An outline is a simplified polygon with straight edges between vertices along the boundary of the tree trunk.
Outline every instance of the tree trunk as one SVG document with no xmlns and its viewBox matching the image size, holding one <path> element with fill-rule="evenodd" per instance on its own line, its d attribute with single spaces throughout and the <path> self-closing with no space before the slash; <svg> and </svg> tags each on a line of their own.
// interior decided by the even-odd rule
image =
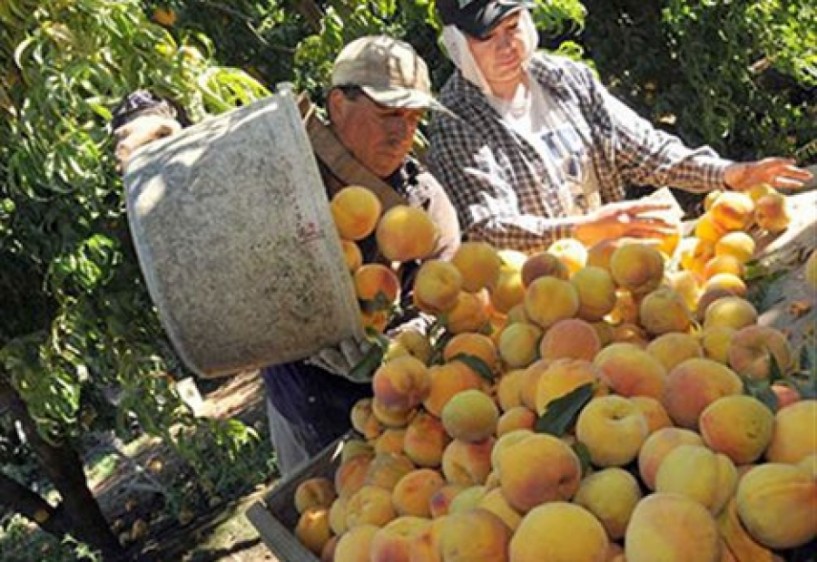
<svg viewBox="0 0 817 562">
<path fill-rule="evenodd" d="M 314 0 L 292 0 L 293 8 L 299 13 L 314 32 L 320 32 L 321 25 L 321 21 L 324 15 L 322 10 Z"/>
<path fill-rule="evenodd" d="M 6 475 L 0 472 L 0 504 L 9 508 L 35 522 L 45 531 L 56 536 L 61 536 L 71 531 L 71 523 L 62 509 L 54 508 L 40 496 Z"/>
<path fill-rule="evenodd" d="M 45 510 L 50 515 L 57 515 L 53 528 L 59 527 L 63 534 L 69 529 L 61 530 L 70 525 L 70 531 L 77 539 L 102 552 L 104 559 L 114 561 L 124 559 L 124 553 L 88 486 L 83 470 L 83 463 L 77 452 L 67 444 L 51 444 L 39 435 L 36 424 L 29 414 L 24 402 L 13 388 L 4 381 L 0 380 L 0 395 L 4 395 L 10 406 L 12 416 L 20 421 L 30 446 L 39 459 L 41 469 L 60 493 L 63 502 L 57 509 Z M 17 488 L 16 493 L 23 504 L 12 503 L 12 508 L 28 516 L 24 509 L 34 507 L 35 513 L 34 519 L 45 531 L 54 532 L 37 519 L 36 510 L 43 507 L 41 498 L 31 492 L 27 495 Z M 42 503 L 32 503 L 32 496 L 39 498 Z M 1 483 L 8 486 L 10 479 L 6 478 Z"/>
</svg>

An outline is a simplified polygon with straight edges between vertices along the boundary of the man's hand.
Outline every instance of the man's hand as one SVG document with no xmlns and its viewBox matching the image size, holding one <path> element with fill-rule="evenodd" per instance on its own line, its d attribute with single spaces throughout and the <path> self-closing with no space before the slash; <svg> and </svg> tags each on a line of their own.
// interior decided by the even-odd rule
<svg viewBox="0 0 817 562">
<path fill-rule="evenodd" d="M 376 344 L 365 338 L 349 338 L 340 342 L 337 346 L 324 348 L 305 360 L 307 364 L 319 367 L 331 373 L 348 379 L 354 382 L 369 382 L 374 370 L 379 364 L 382 357 L 382 351 L 377 348 Z M 375 351 L 380 351 L 375 358 Z"/>
<path fill-rule="evenodd" d="M 114 135 L 117 140 L 115 154 L 120 172 L 124 171 L 132 154 L 137 148 L 161 138 L 177 133 L 182 128 L 178 121 L 161 115 L 151 114 L 138 117 L 115 130 Z"/>
<path fill-rule="evenodd" d="M 590 247 L 603 240 L 627 237 L 661 239 L 678 232 L 678 225 L 675 221 L 671 221 L 661 217 L 661 213 L 666 213 L 672 210 L 672 205 L 661 203 L 648 203 L 636 201 L 623 201 L 605 205 L 597 210 L 581 218 L 575 227 L 574 236 L 586 246 Z"/>
<path fill-rule="evenodd" d="M 726 168 L 724 174 L 724 184 L 730 189 L 737 191 L 744 191 L 762 183 L 768 184 L 776 189 L 798 189 L 804 187 L 805 183 L 812 179 L 812 174 L 808 170 L 795 166 L 795 160 L 773 157 L 758 161 L 743 163 L 733 163 Z"/>
</svg>

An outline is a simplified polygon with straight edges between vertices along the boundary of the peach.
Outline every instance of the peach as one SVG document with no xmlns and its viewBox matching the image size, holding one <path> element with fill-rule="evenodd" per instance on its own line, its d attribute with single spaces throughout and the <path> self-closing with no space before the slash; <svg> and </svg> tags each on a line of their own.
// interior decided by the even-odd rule
<svg viewBox="0 0 817 562">
<path fill-rule="evenodd" d="M 329 508 L 337 496 L 336 495 L 333 482 L 324 477 L 314 477 L 302 481 L 296 488 L 294 494 L 294 505 L 299 514 L 303 514 L 308 509 L 313 507 L 322 508 Z"/>
<path fill-rule="evenodd" d="M 391 269 L 384 265 L 376 263 L 371 263 L 363 265 L 354 272 L 354 282 L 357 298 L 362 301 L 369 301 L 375 303 L 376 308 L 386 308 L 397 300 L 400 290 L 400 282 L 396 275 Z"/>
<path fill-rule="evenodd" d="M 507 325 L 520 322 L 525 323 L 530 323 L 530 320 L 525 312 L 524 301 L 515 305 L 509 310 L 505 316 L 505 325 Z"/>
<path fill-rule="evenodd" d="M 614 251 L 610 259 L 610 269 L 614 280 L 619 287 L 629 290 L 632 294 L 638 296 L 646 294 L 657 288 L 664 276 L 664 259 L 658 250 L 650 246 L 642 244 L 628 244 L 622 246 Z"/>
<path fill-rule="evenodd" d="M 588 321 L 598 321 L 613 310 L 617 300 L 615 283 L 609 271 L 600 267 L 586 266 L 572 275 L 570 279 L 578 294 L 579 300 L 579 309 L 577 313 L 578 317 Z"/>
<path fill-rule="evenodd" d="M 609 542 L 603 526 L 590 512 L 581 506 L 561 501 L 554 501 L 534 508 L 525 515 L 510 541 L 509 553 L 511 562 L 604 562 L 607 554 Z"/>
<path fill-rule="evenodd" d="M 572 502 L 585 508 L 598 518 L 611 540 L 618 540 L 623 538 L 632 513 L 642 496 L 637 480 L 628 472 L 620 468 L 613 467 L 604 469 L 584 477 Z"/>
<path fill-rule="evenodd" d="M 512 369 L 528 367 L 536 358 L 542 335 L 542 329 L 536 325 L 525 323 L 515 323 L 507 326 L 500 332 L 498 343 L 498 351 L 505 365 Z"/>
<path fill-rule="evenodd" d="M 754 217 L 759 227 L 773 234 L 776 234 L 786 229 L 791 221 L 791 215 L 786 196 L 776 192 L 765 195 L 757 200 Z"/>
<path fill-rule="evenodd" d="M 386 428 L 405 428 L 417 412 L 417 407 L 406 408 L 398 405 L 392 406 L 387 405 L 376 396 L 372 402 L 372 411 L 376 419 Z"/>
<path fill-rule="evenodd" d="M 339 536 L 331 536 L 329 540 L 325 543 L 320 555 L 320 562 L 334 562 L 334 554 L 339 540 Z"/>
<path fill-rule="evenodd" d="M 377 486 L 391 491 L 402 477 L 415 469 L 414 465 L 405 455 L 390 453 L 378 453 L 372 460 L 368 467 L 364 481 L 364 486 L 369 485 Z"/>
<path fill-rule="evenodd" d="M 449 513 L 451 503 L 456 496 L 468 487 L 462 484 L 445 484 L 432 495 L 429 501 L 429 506 L 431 517 L 436 519 L 444 516 Z"/>
<path fill-rule="evenodd" d="M 554 254 L 547 252 L 541 252 L 532 255 L 525 260 L 521 270 L 521 276 L 524 287 L 528 287 L 534 281 L 539 278 L 547 276 L 555 277 L 563 280 L 567 280 L 571 277 L 567 266 Z"/>
<path fill-rule="evenodd" d="M 719 397 L 743 393 L 743 383 L 736 373 L 725 366 L 707 358 L 692 358 L 684 361 L 671 370 L 667 376 L 664 392 L 661 401 L 674 423 L 679 426 L 693 429 L 698 427 L 698 419 L 702 411 Z"/>
<path fill-rule="evenodd" d="M 771 356 L 774 358 L 781 374 L 787 374 L 792 362 L 792 351 L 785 335 L 780 331 L 771 327 L 756 325 L 750 325 L 739 329 L 734 333 L 728 351 L 729 366 L 738 373 L 755 380 L 768 378 L 771 373 Z"/>
<path fill-rule="evenodd" d="M 698 274 L 687 270 L 682 270 L 668 274 L 668 280 L 669 286 L 679 294 L 690 311 L 696 310 L 699 299 L 702 293 L 701 278 Z"/>
<path fill-rule="evenodd" d="M 667 427 L 659 429 L 647 437 L 638 455 L 638 461 L 639 473 L 644 484 L 651 490 L 655 491 L 655 478 L 660 466 L 667 454 L 677 447 L 683 444 L 696 445 L 703 445 L 703 441 L 699 434 L 690 430 L 674 427 Z"/>
<path fill-rule="evenodd" d="M 703 203 L 703 207 L 705 213 L 711 209 L 712 205 L 715 201 L 723 192 L 723 190 L 717 189 L 707 193 L 704 198 Z"/>
<path fill-rule="evenodd" d="M 799 401 L 778 411 L 775 416 L 775 423 L 772 438 L 766 453 L 766 457 L 770 462 L 794 464 L 799 462 L 806 457 L 817 452 L 817 409 L 817 400 L 813 399 Z"/>
<path fill-rule="evenodd" d="M 413 300 L 420 310 L 433 314 L 439 314 L 451 311 L 456 306 L 458 297 L 462 286 L 462 277 L 458 269 L 449 262 L 437 259 L 425 261 L 421 266 L 415 278 L 413 288 Z"/>
<path fill-rule="evenodd" d="M 498 474 L 503 495 L 510 505 L 521 513 L 526 513 L 536 506 L 545 502 L 559 500 L 569 500 L 578 489 L 581 476 L 581 463 L 572 449 L 562 440 L 547 434 L 534 434 L 521 437 L 512 437 L 518 432 L 510 432 L 501 439 L 509 439 L 508 444 L 500 448 L 495 458 L 494 467 Z"/>
<path fill-rule="evenodd" d="M 442 323 L 451 334 L 458 334 L 468 332 L 478 332 L 486 327 L 490 321 L 488 309 L 487 293 L 472 293 L 461 291 L 457 297 L 457 301 L 454 307 L 446 314 Z"/>
<path fill-rule="evenodd" d="M 589 322 L 576 318 L 571 318 L 558 321 L 546 331 L 540 343 L 539 354 L 540 358 L 552 360 L 564 358 L 583 359 L 590 362 L 601 349 L 601 344 L 597 332 Z"/>
<path fill-rule="evenodd" d="M 357 186 L 347 186 L 335 193 L 330 202 L 330 211 L 340 237 L 346 240 L 360 240 L 368 236 L 374 231 L 381 216 L 382 206 L 380 201 L 373 191 L 365 187 Z"/>
<path fill-rule="evenodd" d="M 777 406 L 778 410 L 782 409 L 793 404 L 801 399 L 800 393 L 797 389 L 782 382 L 777 382 L 772 384 L 770 388 L 775 395 L 777 400 Z"/>
<path fill-rule="evenodd" d="M 580 412 L 576 424 L 576 438 L 587 447 L 593 464 L 600 467 L 622 466 L 634 460 L 648 435 L 648 428 L 646 418 L 638 407 L 628 399 L 618 395 L 610 395 L 593 398 Z"/>
<path fill-rule="evenodd" d="M 506 412 L 513 408 L 522 405 L 520 395 L 525 369 L 513 369 L 502 374 L 498 381 L 496 390 L 497 400 L 502 411 Z"/>
<path fill-rule="evenodd" d="M 375 399 L 380 401 L 384 406 L 392 408 L 407 409 L 417 406 L 428 396 L 431 388 L 431 382 L 428 369 L 423 362 L 412 356 L 399 357 L 381 365 L 375 372 L 372 382 L 372 386 Z"/>
<path fill-rule="evenodd" d="M 349 497 L 346 503 L 346 527 L 350 530 L 360 525 L 370 524 L 381 527 L 396 517 L 396 513 L 393 506 L 391 490 L 375 485 L 365 485 Z"/>
<path fill-rule="evenodd" d="M 399 454 L 403 452 L 404 439 L 406 430 L 402 428 L 388 428 L 374 441 L 374 449 L 375 453 L 392 453 Z"/>
<path fill-rule="evenodd" d="M 811 475 L 813 479 L 817 482 L 817 453 L 813 453 L 808 455 L 798 462 L 796 466 L 806 471 L 807 474 Z"/>
<path fill-rule="evenodd" d="M 397 483 L 392 493 L 392 502 L 396 512 L 399 516 L 411 515 L 419 517 L 430 517 L 430 499 L 445 483 L 440 473 L 435 470 L 424 468 L 411 471 L 403 476 Z"/>
<path fill-rule="evenodd" d="M 744 474 L 738 485 L 736 496 L 737 511 L 741 521 L 751 536 L 763 545 L 773 549 L 784 549 L 797 547 L 810 541 L 817 537 L 817 482 L 804 470 L 796 466 L 773 462 L 753 467 Z"/>
<path fill-rule="evenodd" d="M 698 275 L 702 275 L 705 263 L 714 256 L 714 241 L 695 237 L 690 237 L 682 240 L 680 255 L 680 262 L 683 269 L 690 271 Z"/>
<path fill-rule="evenodd" d="M 589 383 L 597 387 L 600 379 L 600 370 L 590 362 L 582 359 L 559 359 L 550 363 L 538 379 L 536 390 L 536 413 L 543 414 L 550 402 L 567 394 L 579 387 Z"/>
<path fill-rule="evenodd" d="M 495 433 L 499 416 L 499 411 L 493 399 L 486 394 L 478 390 L 469 389 L 458 393 L 451 398 L 442 410 L 442 422 L 445 429 L 452 438 L 470 442 L 477 442 L 485 439 Z"/>
<path fill-rule="evenodd" d="M 348 270 L 352 273 L 356 272 L 363 264 L 363 258 L 362 253 L 359 247 L 355 242 L 348 240 L 341 240 L 341 245 L 344 261 Z"/>
<path fill-rule="evenodd" d="M 443 562 L 508 562 L 508 544 L 510 540 L 510 531 L 499 517 L 486 510 L 480 509 L 474 509 L 466 512 L 450 514 L 440 523 L 439 536 L 439 552 Z"/>
<path fill-rule="evenodd" d="M 491 451 L 495 441 L 492 437 L 480 442 L 472 443 L 455 439 L 451 441 L 443 452 L 442 463 L 443 474 L 449 483 L 460 484 L 470 486 L 484 483 L 491 469 Z"/>
<path fill-rule="evenodd" d="M 713 257 L 705 263 L 702 273 L 704 279 L 708 280 L 719 274 L 730 274 L 739 277 L 743 277 L 745 273 L 745 266 L 736 257 L 729 255 L 722 255 Z"/>
<path fill-rule="evenodd" d="M 646 347 L 646 351 L 661 362 L 667 372 L 686 359 L 698 357 L 703 357 L 703 351 L 697 337 L 687 333 L 675 333 L 666 333 L 652 340 Z"/>
<path fill-rule="evenodd" d="M 730 273 L 717 273 L 710 277 L 705 281 L 703 289 L 704 293 L 714 294 L 717 290 L 723 294 L 728 293 L 737 296 L 745 298 L 747 291 L 747 287 L 744 281 L 737 275 Z M 692 308 L 697 310 L 697 306 Z"/>
<path fill-rule="evenodd" d="M 699 503 L 685 496 L 678 494 L 654 493 L 640 501 L 633 512 L 625 536 L 625 554 L 627 562 L 655 562 L 659 559 L 663 562 L 719 562 L 721 555 L 721 549 L 717 524 L 710 512 Z"/>
<path fill-rule="evenodd" d="M 672 332 L 685 332 L 689 329 L 691 322 L 691 314 L 682 297 L 672 289 L 666 286 L 658 288 L 644 296 L 639 305 L 639 324 L 645 328 L 650 335 L 655 336 Z"/>
<path fill-rule="evenodd" d="M 746 192 L 752 199 L 755 203 L 762 197 L 771 193 L 777 192 L 777 190 L 769 184 L 765 183 L 761 183 L 753 186 L 748 190 Z"/>
<path fill-rule="evenodd" d="M 740 263 L 744 264 L 752 258 L 755 252 L 756 246 L 755 240 L 746 232 L 738 231 L 725 234 L 715 244 L 715 256 L 730 255 L 737 259 Z"/>
<path fill-rule="evenodd" d="M 401 516 L 392 520 L 376 531 L 370 543 L 370 562 L 411 562 L 418 555 L 417 548 L 419 544 L 430 532 L 431 520 L 414 516 Z"/>
<path fill-rule="evenodd" d="M 546 329 L 562 319 L 574 317 L 579 309 L 579 299 L 577 290 L 570 282 L 552 277 L 542 277 L 532 282 L 526 290 L 524 300 L 526 313 L 529 319 L 541 328 Z"/>
<path fill-rule="evenodd" d="M 438 231 L 430 217 L 423 209 L 406 205 L 396 205 L 384 213 L 378 222 L 375 234 L 378 248 L 383 256 L 392 261 L 404 262 L 428 257 L 434 251 L 438 236 Z"/>
<path fill-rule="evenodd" d="M 502 435 L 494 444 L 494 448 L 491 453 L 491 463 L 494 470 L 498 465 L 498 458 L 500 454 L 504 449 L 521 441 L 535 434 L 532 430 L 522 428 L 520 429 L 514 430 Z M 495 475 L 496 470 L 492 471 Z"/>
<path fill-rule="evenodd" d="M 499 276 L 495 287 L 490 292 L 491 303 L 496 311 L 505 314 L 515 305 L 523 302 L 525 295 L 525 286 L 522 281 L 521 270 L 527 256 L 520 252 L 502 250 L 498 252 L 502 263 Z"/>
<path fill-rule="evenodd" d="M 342 464 L 358 456 L 364 456 L 373 457 L 375 453 L 372 445 L 368 442 L 358 439 L 353 438 L 344 443 L 341 453 L 341 464 Z"/>
<path fill-rule="evenodd" d="M 730 327 L 736 330 L 756 323 L 758 316 L 757 310 L 750 302 L 743 298 L 736 296 L 725 296 L 714 301 L 706 307 L 703 324 L 705 328 L 720 326 Z"/>
<path fill-rule="evenodd" d="M 709 358 L 722 364 L 728 364 L 728 352 L 732 337 L 736 330 L 728 326 L 715 326 L 706 328 L 701 332 L 701 343 L 705 357 Z"/>
<path fill-rule="evenodd" d="M 449 440 L 441 421 L 428 413 L 421 411 L 414 417 L 406 428 L 403 443 L 403 453 L 416 465 L 422 467 L 435 467 L 441 464 L 443 452 Z"/>
<path fill-rule="evenodd" d="M 648 435 L 650 435 L 661 428 L 673 426 L 672 421 L 660 401 L 654 398 L 646 396 L 634 396 L 629 398 L 642 413 L 647 421 Z"/>
<path fill-rule="evenodd" d="M 723 549 L 731 558 L 724 558 L 724 562 L 731 561 L 739 562 L 743 561 L 774 562 L 773 553 L 768 549 L 757 543 L 745 529 L 738 516 L 736 499 L 732 497 L 720 514 L 717 519 L 720 533 L 724 544 Z"/>
<path fill-rule="evenodd" d="M 429 393 L 423 404 L 426 410 L 435 416 L 440 417 L 445 404 L 456 394 L 464 390 L 482 388 L 483 382 L 477 373 L 461 361 L 454 361 L 440 365 L 434 365 L 428 369 L 431 384 Z"/>
<path fill-rule="evenodd" d="M 666 376 L 666 371 L 662 364 L 648 352 L 631 343 L 613 343 L 602 349 L 593 361 L 594 365 L 600 369 L 601 373 L 600 378 L 613 392 L 626 397 L 642 395 L 660 398 L 663 392 Z"/>
<path fill-rule="evenodd" d="M 744 230 L 751 224 L 755 208 L 755 204 L 749 195 L 741 192 L 727 191 L 717 198 L 708 212 L 711 214 L 713 222 L 727 231 Z"/>
<path fill-rule="evenodd" d="M 586 265 L 588 255 L 588 251 L 580 241 L 574 238 L 565 238 L 554 241 L 547 249 L 547 253 L 556 256 L 566 267 L 570 275 L 571 275 Z"/>
<path fill-rule="evenodd" d="M 461 273 L 463 281 L 462 286 L 464 291 L 475 293 L 484 288 L 493 288 L 496 284 L 499 276 L 501 261 L 496 249 L 486 242 L 468 241 L 461 244 L 450 261 Z"/>
<path fill-rule="evenodd" d="M 462 333 L 454 336 L 445 346 L 443 352 L 443 357 L 444 361 L 449 362 L 453 360 L 459 355 L 463 354 L 473 356 L 481 360 L 492 372 L 497 369 L 499 361 L 499 356 L 494 341 L 489 337 L 483 334 L 477 333 Z"/>
<path fill-rule="evenodd" d="M 717 399 L 704 409 L 699 418 L 700 432 L 707 446 L 714 451 L 725 454 L 737 465 L 754 463 L 763 453 L 771 441 L 775 421 L 774 414 L 761 402 L 754 397 L 743 395 L 731 395 Z"/>
<path fill-rule="evenodd" d="M 328 519 L 328 509 L 324 507 L 311 507 L 304 511 L 300 516 L 295 528 L 294 533 L 298 540 L 310 551 L 319 556 L 326 542 L 328 542 L 331 536 L 331 532 Z"/>
<path fill-rule="evenodd" d="M 538 383 L 540 378 L 550 365 L 551 361 L 547 360 L 539 360 L 530 365 L 524 370 L 519 387 L 519 395 L 521 404 L 531 410 L 536 411 L 536 407 Z"/>
<path fill-rule="evenodd" d="M 344 498 L 348 498 L 359 490 L 364 484 L 369 467 L 374 458 L 373 456 L 361 455 L 353 458 L 339 466 L 336 471 L 334 477 L 335 489 L 339 497 Z"/>
<path fill-rule="evenodd" d="M 623 323 L 615 326 L 612 332 L 612 343 L 629 343 L 640 349 L 645 349 L 649 341 L 649 337 L 646 331 L 638 325 L 633 323 Z"/>
<path fill-rule="evenodd" d="M 610 258 L 615 250 L 625 244 L 634 243 L 638 243 L 638 239 L 626 238 L 608 238 L 600 241 L 588 248 L 588 254 L 586 266 L 598 267 L 610 271 Z"/>
<path fill-rule="evenodd" d="M 615 325 L 625 323 L 636 323 L 638 320 L 638 303 L 632 293 L 625 289 L 617 289 L 616 294 L 616 302 L 613 309 L 604 319 Z"/>
<path fill-rule="evenodd" d="M 370 398 L 364 398 L 359 400 L 354 404 L 350 413 L 351 426 L 362 435 L 367 440 L 375 439 L 382 432 L 383 427 L 374 415 L 372 403 L 374 401 Z"/>
<path fill-rule="evenodd" d="M 500 488 L 495 488 L 488 491 L 477 503 L 477 507 L 488 511 L 499 517 L 512 532 L 516 530 L 522 518 L 521 514 L 508 504 L 507 500 L 504 497 Z"/>
<path fill-rule="evenodd" d="M 370 562 L 370 553 L 372 540 L 379 527 L 369 524 L 365 524 L 356 527 L 343 534 L 339 540 L 334 555 L 334 562 Z"/>
<path fill-rule="evenodd" d="M 346 506 L 348 502 L 348 498 L 339 496 L 333 502 L 329 509 L 329 522 L 330 528 L 335 535 L 341 535 L 347 531 L 346 520 Z"/>
<path fill-rule="evenodd" d="M 729 231 L 727 228 L 716 222 L 714 217 L 711 212 L 706 212 L 697 219 L 693 232 L 695 237 L 699 239 L 714 243 Z"/>
<path fill-rule="evenodd" d="M 391 338 L 384 359 L 385 363 L 397 357 L 406 355 L 410 355 L 421 361 L 424 364 L 428 364 L 432 353 L 432 347 L 427 337 L 418 330 L 409 328 L 401 331 Z"/>
<path fill-rule="evenodd" d="M 473 485 L 464 489 L 453 498 L 449 506 L 448 514 L 460 513 L 471 510 L 476 508 L 479 503 L 488 492 L 487 486 L 483 485 Z"/>
<path fill-rule="evenodd" d="M 678 445 L 665 456 L 658 469 L 655 480 L 655 490 L 659 493 L 675 493 L 685 495 L 698 502 L 715 514 L 719 513 L 734 492 L 738 478 L 737 471 L 733 462 L 725 455 L 716 453 L 701 445 Z"/>
</svg>

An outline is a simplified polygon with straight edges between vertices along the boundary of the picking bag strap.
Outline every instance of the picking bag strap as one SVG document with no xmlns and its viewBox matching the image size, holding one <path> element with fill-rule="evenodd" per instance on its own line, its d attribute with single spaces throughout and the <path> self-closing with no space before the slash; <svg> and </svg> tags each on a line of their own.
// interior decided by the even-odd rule
<svg viewBox="0 0 817 562">
<path fill-rule="evenodd" d="M 381 202 L 384 211 L 396 205 L 407 205 L 406 199 L 398 193 L 389 185 L 359 163 L 342 144 L 335 134 L 317 115 L 315 107 L 308 98 L 307 94 L 301 93 L 297 101 L 308 136 L 316 157 L 341 181 L 338 185 L 332 182 L 327 186 L 330 197 L 341 188 L 347 185 L 358 185 L 366 187 L 375 193 Z"/>
</svg>

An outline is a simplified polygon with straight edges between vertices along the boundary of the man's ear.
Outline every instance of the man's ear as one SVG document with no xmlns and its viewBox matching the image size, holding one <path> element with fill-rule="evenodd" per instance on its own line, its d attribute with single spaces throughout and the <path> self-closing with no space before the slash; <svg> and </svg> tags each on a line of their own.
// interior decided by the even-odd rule
<svg viewBox="0 0 817 562">
<path fill-rule="evenodd" d="M 329 92 L 327 100 L 327 109 L 330 122 L 335 123 L 339 123 L 344 119 L 346 110 L 346 99 L 342 91 L 338 88 L 334 88 Z"/>
</svg>

